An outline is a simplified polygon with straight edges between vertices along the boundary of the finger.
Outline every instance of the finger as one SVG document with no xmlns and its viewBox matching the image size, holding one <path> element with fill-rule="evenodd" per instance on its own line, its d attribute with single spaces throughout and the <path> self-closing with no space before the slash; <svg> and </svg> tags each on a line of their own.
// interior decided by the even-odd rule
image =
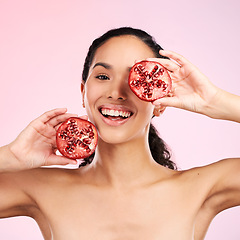
<svg viewBox="0 0 240 240">
<path fill-rule="evenodd" d="M 88 116 L 86 115 L 82 115 L 84 116 L 80 116 L 81 119 L 88 120 Z"/>
<path fill-rule="evenodd" d="M 179 64 L 178 64 L 174 61 L 168 59 L 158 58 L 147 58 L 148 61 L 154 61 L 159 63 L 168 70 L 168 71 L 173 72 L 177 70 L 179 70 L 180 66 Z"/>
<path fill-rule="evenodd" d="M 73 164 L 75 165 L 79 162 L 76 160 L 67 158 L 62 156 L 57 155 L 53 155 L 50 157 L 49 158 L 46 163 L 46 166 L 57 165 L 62 165 Z"/>
<path fill-rule="evenodd" d="M 54 109 L 46 112 L 36 119 L 42 121 L 44 123 L 48 122 L 48 121 L 54 117 L 61 115 L 67 112 L 67 109 L 65 108 L 56 108 L 58 109 Z"/>
<path fill-rule="evenodd" d="M 166 50 L 160 50 L 159 53 L 164 56 L 169 57 L 171 59 L 175 60 L 180 66 L 184 66 L 185 64 L 189 63 L 189 61 L 181 55 L 172 51 Z"/>
<path fill-rule="evenodd" d="M 161 105 L 155 105 L 153 113 L 155 117 L 156 115 L 157 117 L 160 116 L 165 110 L 167 108 Z"/>
<path fill-rule="evenodd" d="M 51 123 L 54 127 L 56 131 L 57 131 L 57 130 L 62 123 L 63 122 L 67 120 L 68 118 L 72 117 L 76 117 L 80 118 L 86 120 L 88 120 L 88 116 L 86 115 L 80 116 L 78 117 L 78 115 L 76 114 L 64 114 L 66 115 L 59 116 L 58 119 L 55 120 L 55 119 L 50 120 L 49 122 L 51 121 L 50 125 Z"/>
<path fill-rule="evenodd" d="M 163 97 L 165 98 L 158 99 L 153 102 L 153 105 L 159 105 L 163 107 L 173 107 L 180 108 L 180 105 L 178 99 L 175 97 Z"/>
<path fill-rule="evenodd" d="M 77 114 L 65 113 L 66 114 L 59 115 L 55 117 L 54 117 L 47 122 L 48 124 L 54 127 L 65 121 L 69 118 L 71 117 L 75 117 L 79 116 Z"/>
</svg>

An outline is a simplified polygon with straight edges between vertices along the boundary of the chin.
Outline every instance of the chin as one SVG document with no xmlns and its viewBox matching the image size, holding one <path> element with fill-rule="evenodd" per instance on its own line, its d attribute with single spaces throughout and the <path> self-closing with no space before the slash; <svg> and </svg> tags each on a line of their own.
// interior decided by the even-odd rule
<svg viewBox="0 0 240 240">
<path fill-rule="evenodd" d="M 107 130 L 103 132 L 104 133 L 99 132 L 99 140 L 104 142 L 104 143 L 117 145 L 118 144 L 128 144 L 135 141 L 138 142 L 142 140 L 145 141 L 146 136 L 148 136 L 145 131 L 140 132 L 136 133 L 136 132 L 134 133 L 130 131 L 123 131 L 125 130 L 120 131 L 116 129 L 116 131 L 109 131 Z"/>
</svg>

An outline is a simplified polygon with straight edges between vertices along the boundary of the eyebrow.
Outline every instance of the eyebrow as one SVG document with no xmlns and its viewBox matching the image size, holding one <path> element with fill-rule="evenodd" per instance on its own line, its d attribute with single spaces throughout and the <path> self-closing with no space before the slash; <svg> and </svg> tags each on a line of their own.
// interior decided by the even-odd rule
<svg viewBox="0 0 240 240">
<path fill-rule="evenodd" d="M 109 64 L 103 62 L 100 62 L 96 63 L 93 67 L 93 69 L 98 66 L 101 66 L 107 69 L 112 69 L 112 66 Z"/>
<path fill-rule="evenodd" d="M 105 68 L 106 69 L 112 69 L 113 67 L 113 66 L 107 63 L 101 62 L 99 62 L 95 64 L 92 69 L 93 69 L 98 66 L 101 66 Z M 129 73 L 132 67 L 128 67 L 128 68 Z"/>
</svg>

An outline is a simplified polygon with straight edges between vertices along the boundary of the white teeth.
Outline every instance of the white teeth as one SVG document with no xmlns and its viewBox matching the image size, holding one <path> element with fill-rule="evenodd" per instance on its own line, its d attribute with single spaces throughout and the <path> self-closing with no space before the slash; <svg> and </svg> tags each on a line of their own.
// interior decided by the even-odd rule
<svg viewBox="0 0 240 240">
<path fill-rule="evenodd" d="M 101 109 L 101 111 L 103 115 L 107 115 L 117 117 L 119 116 L 124 117 L 130 117 L 131 113 L 130 115 L 130 112 L 129 112 L 114 110 L 110 109 L 112 110 L 106 109 Z"/>
</svg>

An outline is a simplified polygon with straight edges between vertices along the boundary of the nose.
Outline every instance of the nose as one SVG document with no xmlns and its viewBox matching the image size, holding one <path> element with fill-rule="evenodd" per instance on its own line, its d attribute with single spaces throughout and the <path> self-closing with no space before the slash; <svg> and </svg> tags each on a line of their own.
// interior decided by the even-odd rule
<svg viewBox="0 0 240 240">
<path fill-rule="evenodd" d="M 122 79 L 114 79 L 111 83 L 107 96 L 109 99 L 118 100 L 126 100 L 127 98 L 128 92 L 130 88 L 129 89 L 128 83 L 126 79 L 126 78 Z"/>
</svg>

